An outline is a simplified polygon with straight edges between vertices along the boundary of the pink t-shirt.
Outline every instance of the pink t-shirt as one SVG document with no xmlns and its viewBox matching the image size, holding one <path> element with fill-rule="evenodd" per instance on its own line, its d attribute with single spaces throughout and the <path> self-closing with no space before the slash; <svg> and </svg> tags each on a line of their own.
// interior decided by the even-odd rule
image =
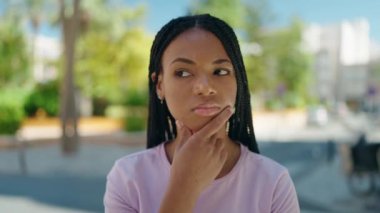
<svg viewBox="0 0 380 213">
<path fill-rule="evenodd" d="M 241 149 L 241 154 L 237 163 L 231 171 L 225 176 L 216 180 L 207 188 L 203 191 L 196 204 L 194 212 L 199 213 L 230 213 L 234 212 L 245 213 L 296 213 L 300 212 L 297 196 L 293 183 L 286 168 L 266 157 L 249 151 L 244 145 L 240 145 Z M 168 183 L 170 172 L 170 164 L 165 153 L 164 144 L 159 145 L 159 146 L 129 155 L 117 160 L 107 177 L 106 191 L 104 197 L 105 212 L 119 213 L 124 212 L 157 213 Z"/>
</svg>

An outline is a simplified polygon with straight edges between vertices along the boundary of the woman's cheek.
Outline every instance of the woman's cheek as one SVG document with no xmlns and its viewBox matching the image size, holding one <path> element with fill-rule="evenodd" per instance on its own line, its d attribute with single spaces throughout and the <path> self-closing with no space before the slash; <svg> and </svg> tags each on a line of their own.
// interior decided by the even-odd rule
<svg viewBox="0 0 380 213">
<path fill-rule="evenodd" d="M 173 100 L 172 97 L 168 97 L 166 101 L 168 108 L 172 116 L 176 119 L 180 119 L 182 117 L 181 115 L 182 113 L 180 111 L 182 107 L 183 109 L 183 105 L 181 108 L 180 102 L 177 100 Z"/>
</svg>

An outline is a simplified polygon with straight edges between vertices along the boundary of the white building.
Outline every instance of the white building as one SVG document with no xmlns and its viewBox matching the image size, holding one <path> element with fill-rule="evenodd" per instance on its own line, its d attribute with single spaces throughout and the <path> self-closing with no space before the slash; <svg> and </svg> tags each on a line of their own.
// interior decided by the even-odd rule
<svg viewBox="0 0 380 213">
<path fill-rule="evenodd" d="M 340 23 L 323 26 L 315 24 L 308 25 L 303 34 L 304 48 L 314 55 L 314 76 L 316 80 L 312 90 L 320 99 L 334 105 L 339 102 L 346 101 L 352 101 L 360 103 L 365 96 L 368 88 L 368 79 L 370 56 L 370 39 L 369 34 L 370 28 L 367 19 L 359 19 L 351 21 L 343 21 Z"/>
<path fill-rule="evenodd" d="M 369 67 L 371 79 L 370 77 L 369 81 L 370 89 L 369 100 L 367 104 L 368 107 L 372 107 L 377 108 L 378 113 L 380 119 L 380 43 L 379 43 L 375 41 L 371 41 L 370 50 L 370 65 Z"/>
<path fill-rule="evenodd" d="M 34 39 L 30 38 L 30 42 L 33 46 L 34 53 L 33 70 L 33 75 L 34 79 L 38 82 L 44 82 L 55 79 L 57 78 L 58 72 L 55 66 L 52 65 L 52 62 L 57 61 L 60 56 L 61 52 L 61 46 L 60 42 L 58 38 L 47 37 L 45 36 L 39 35 Z"/>
</svg>

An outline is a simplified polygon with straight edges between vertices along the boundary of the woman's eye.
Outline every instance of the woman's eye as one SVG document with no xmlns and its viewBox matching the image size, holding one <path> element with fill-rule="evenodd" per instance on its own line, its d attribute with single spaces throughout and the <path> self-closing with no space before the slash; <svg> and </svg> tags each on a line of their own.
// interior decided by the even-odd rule
<svg viewBox="0 0 380 213">
<path fill-rule="evenodd" d="M 175 72 L 175 75 L 179 77 L 187 77 L 191 75 L 190 73 L 184 70 L 179 70 Z"/>
<path fill-rule="evenodd" d="M 216 69 L 214 72 L 214 74 L 224 76 L 222 75 L 227 75 L 231 72 L 230 71 L 223 69 Z"/>
</svg>

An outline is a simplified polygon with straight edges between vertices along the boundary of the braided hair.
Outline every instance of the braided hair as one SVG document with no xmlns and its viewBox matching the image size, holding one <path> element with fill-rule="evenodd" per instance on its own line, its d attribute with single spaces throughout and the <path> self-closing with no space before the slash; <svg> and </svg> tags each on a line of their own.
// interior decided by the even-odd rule
<svg viewBox="0 0 380 213">
<path fill-rule="evenodd" d="M 185 31 L 192 28 L 198 28 L 203 29 L 212 33 L 221 41 L 231 61 L 236 72 L 237 90 L 235 109 L 235 113 L 229 118 L 228 132 L 228 136 L 233 140 L 245 145 L 251 152 L 259 153 L 259 152 L 253 128 L 250 101 L 250 95 L 246 72 L 240 49 L 237 38 L 233 30 L 228 24 L 221 20 L 208 14 L 185 16 L 174 19 L 161 28 L 161 29 L 156 35 L 151 48 L 149 68 L 149 108 L 147 138 L 147 148 L 151 148 L 157 146 L 165 141 L 175 139 L 177 132 L 174 118 L 170 113 L 165 100 L 161 103 L 156 94 L 157 79 L 150 78 L 153 72 L 157 77 L 162 70 L 162 64 L 161 62 L 164 51 L 175 38 Z"/>
</svg>

